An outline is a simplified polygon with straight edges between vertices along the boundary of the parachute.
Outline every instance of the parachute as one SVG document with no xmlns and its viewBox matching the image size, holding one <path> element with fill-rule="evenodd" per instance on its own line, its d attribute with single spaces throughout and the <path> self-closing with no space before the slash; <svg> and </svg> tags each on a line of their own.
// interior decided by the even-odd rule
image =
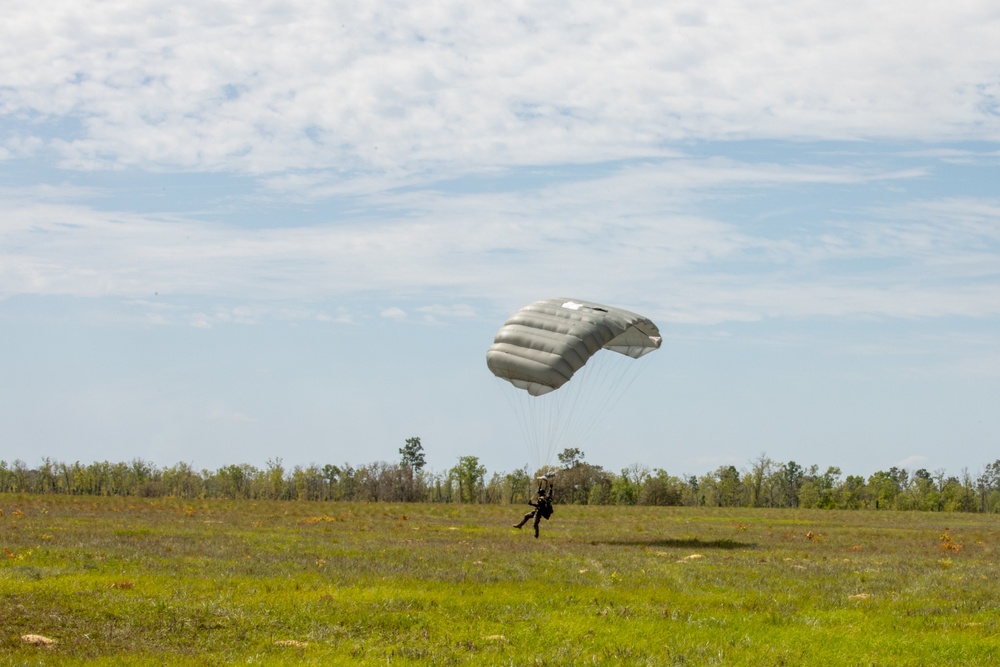
<svg viewBox="0 0 1000 667">
<path fill-rule="evenodd" d="M 487 352 L 487 364 L 492 374 L 516 388 L 513 400 L 525 435 L 536 455 L 536 465 L 550 464 L 553 451 L 570 435 L 570 427 L 577 426 L 574 437 L 581 438 L 616 397 L 628 368 L 618 364 L 596 364 L 610 357 L 626 361 L 637 359 L 659 348 L 662 341 L 658 328 L 647 318 L 627 310 L 584 301 L 562 298 L 553 298 L 535 302 L 514 313 L 499 330 Z M 595 365 L 612 366 L 603 370 L 604 378 L 573 378 L 582 370 L 587 371 Z M 608 356 L 603 350 L 619 353 Z M 525 403 L 523 396 L 532 397 Z"/>
</svg>

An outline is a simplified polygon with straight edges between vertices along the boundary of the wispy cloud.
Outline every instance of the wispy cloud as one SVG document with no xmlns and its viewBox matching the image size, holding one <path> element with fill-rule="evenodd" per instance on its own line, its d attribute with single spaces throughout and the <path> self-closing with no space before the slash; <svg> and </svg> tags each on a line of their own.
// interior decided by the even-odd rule
<svg viewBox="0 0 1000 667">
<path fill-rule="evenodd" d="M 898 461 L 894 465 L 899 468 L 906 470 L 922 467 L 928 460 L 927 456 L 919 454 L 914 454 Z"/>
<path fill-rule="evenodd" d="M 208 416 L 210 420 L 232 423 L 255 423 L 257 420 L 241 411 L 221 406 L 215 406 L 209 411 Z"/>
<path fill-rule="evenodd" d="M 405 310 L 398 307 L 393 306 L 383 309 L 380 313 L 381 317 L 392 320 L 404 320 L 407 318 L 407 314 Z"/>
<path fill-rule="evenodd" d="M 292 303 L 283 310 L 268 305 L 195 312 L 188 317 L 192 326 L 251 322 L 278 317 L 350 318 L 316 311 L 309 303 L 366 291 L 405 292 L 446 288 L 456 303 L 424 306 L 417 310 L 432 319 L 470 314 L 466 303 L 502 289 L 510 300 L 529 300 L 539 293 L 608 295 L 654 306 L 666 320 L 682 322 L 760 319 L 764 317 L 855 314 L 904 317 L 1000 315 L 996 268 L 1000 251 L 1000 201 L 953 197 L 842 211 L 842 217 L 757 226 L 687 212 L 708 199 L 752 200 L 801 181 L 839 187 L 866 187 L 881 180 L 911 181 L 922 170 L 887 171 L 802 165 L 757 165 L 727 160 L 674 159 L 615 169 L 583 180 L 506 192 L 440 192 L 432 188 L 367 196 L 364 207 L 382 214 L 304 224 L 280 223 L 253 228 L 189 217 L 102 210 L 81 203 L 31 203 L 16 195 L 5 201 L 6 223 L 0 233 L 0 286 L 4 294 L 63 294 L 138 299 L 214 298 L 264 304 L 277 299 Z M 654 294 L 644 294 L 644 285 L 665 285 Z M 764 213 L 773 204 L 756 204 Z"/>
<path fill-rule="evenodd" d="M 63 1 L 9 7 L 0 30 L 0 68 L 5 92 L 0 115 L 21 120 L 19 132 L 1 139 L 8 153 L 55 151 L 66 169 L 175 168 L 272 174 L 292 169 L 332 169 L 344 175 L 462 171 L 490 165 L 561 164 L 657 155 L 660 146 L 677 140 L 751 138 L 850 138 L 995 139 L 1000 136 L 1000 69 L 995 36 L 1000 30 L 1000 16 L 987 2 L 927 6 L 916 12 L 903 0 L 878 3 L 768 3 L 750 6 L 736 0 L 618 5 L 584 0 L 568 8 L 525 3 L 469 7 L 452 1 L 414 8 L 396 3 L 318 5 L 298 1 L 265 8 L 250 4 L 168 7 L 152 0 L 121 5 Z M 76 120 L 57 128 L 50 120 Z"/>
<path fill-rule="evenodd" d="M 992 148 L 900 147 L 895 160 L 804 152 L 788 156 L 698 155 L 698 142 L 722 139 L 995 139 L 1000 137 L 1000 59 L 995 44 L 1000 12 L 975 3 L 910 11 L 904 2 L 746 6 L 736 0 L 612 6 L 586 0 L 567 9 L 526 3 L 468 8 L 453 1 L 416 9 L 394 4 L 169 7 L 150 0 L 124 6 L 68 1 L 15 7 L 0 26 L 0 71 L 4 72 L 0 116 L 13 122 L 1 140 L 7 160 L 58 161 L 64 171 L 47 183 L 0 189 L 5 218 L 0 233 L 0 296 L 31 294 L 221 300 L 187 305 L 182 315 L 149 309 L 151 320 L 207 327 L 283 316 L 269 302 L 291 302 L 306 317 L 350 322 L 355 315 L 325 312 L 312 304 L 357 293 L 419 294 L 421 289 L 444 290 L 459 304 L 472 303 L 502 286 L 510 306 L 541 293 L 601 295 L 649 305 L 672 322 L 703 322 L 817 315 L 966 316 L 997 314 L 998 201 L 970 196 L 901 196 L 809 213 L 807 198 L 823 187 L 854 195 L 884 186 L 887 192 L 933 178 L 936 165 L 996 158 Z M 157 213 L 143 193 L 132 193 L 140 206 L 102 201 L 103 188 L 65 178 L 75 170 L 249 174 L 260 187 L 173 214 Z M 418 299 L 404 308 L 431 323 L 456 317 L 462 306 Z M 240 220 L 270 205 L 276 213 L 263 224 Z"/>
</svg>

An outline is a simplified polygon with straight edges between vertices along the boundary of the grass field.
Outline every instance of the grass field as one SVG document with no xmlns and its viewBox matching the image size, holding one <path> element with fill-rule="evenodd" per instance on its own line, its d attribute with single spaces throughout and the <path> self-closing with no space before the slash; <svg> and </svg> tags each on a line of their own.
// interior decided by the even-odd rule
<svg viewBox="0 0 1000 667">
<path fill-rule="evenodd" d="M 525 506 L 213 501 L 0 495 L 0 664 L 373 664 L 565 665 L 570 664 L 729 665 L 1000 665 L 1000 517 L 987 515 L 885 512 L 558 506 L 539 539 L 510 527 Z M 41 635 L 55 644 L 28 643 L 24 635 Z"/>
</svg>

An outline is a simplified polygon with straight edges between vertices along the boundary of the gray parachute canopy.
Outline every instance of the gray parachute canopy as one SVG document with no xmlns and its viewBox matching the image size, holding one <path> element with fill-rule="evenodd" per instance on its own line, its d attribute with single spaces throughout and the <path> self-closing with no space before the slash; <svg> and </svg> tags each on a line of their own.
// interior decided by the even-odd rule
<svg viewBox="0 0 1000 667">
<path fill-rule="evenodd" d="M 498 332 L 487 352 L 487 365 L 494 374 L 536 397 L 562 387 L 596 353 L 604 348 L 636 359 L 660 347 L 662 339 L 658 329 L 649 319 L 627 310 L 593 303 L 562 298 L 553 298 L 535 302 L 519 310 L 507 320 Z"/>
</svg>

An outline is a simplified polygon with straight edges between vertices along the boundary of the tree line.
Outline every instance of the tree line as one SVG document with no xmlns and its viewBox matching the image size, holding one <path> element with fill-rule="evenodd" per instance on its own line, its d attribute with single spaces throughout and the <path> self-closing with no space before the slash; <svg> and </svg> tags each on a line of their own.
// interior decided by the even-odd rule
<svg viewBox="0 0 1000 667">
<path fill-rule="evenodd" d="M 326 501 L 482 503 L 524 503 L 533 496 L 535 475 L 556 472 L 555 502 L 565 504 L 760 507 L 987 512 L 1000 513 L 1000 458 L 975 475 L 966 470 L 957 476 L 921 468 L 913 472 L 895 467 L 868 475 L 843 475 L 839 467 L 802 466 L 793 461 L 777 462 L 762 454 L 744 467 L 723 466 L 699 476 L 675 476 L 662 469 L 635 464 L 616 473 L 585 461 L 584 452 L 573 447 L 558 454 L 559 465 L 532 472 L 526 467 L 509 472 L 489 473 L 476 456 L 460 456 L 454 466 L 442 472 L 427 471 L 421 438 L 413 437 L 401 449 L 399 462 L 376 462 L 359 466 L 334 464 L 285 467 L 280 459 L 269 460 L 263 469 L 247 464 L 228 465 L 214 470 L 197 470 L 185 462 L 163 468 L 137 458 L 128 462 L 63 463 L 46 458 L 34 469 L 21 460 L 0 461 L 0 493 L 70 494 L 75 495 Z"/>
</svg>

